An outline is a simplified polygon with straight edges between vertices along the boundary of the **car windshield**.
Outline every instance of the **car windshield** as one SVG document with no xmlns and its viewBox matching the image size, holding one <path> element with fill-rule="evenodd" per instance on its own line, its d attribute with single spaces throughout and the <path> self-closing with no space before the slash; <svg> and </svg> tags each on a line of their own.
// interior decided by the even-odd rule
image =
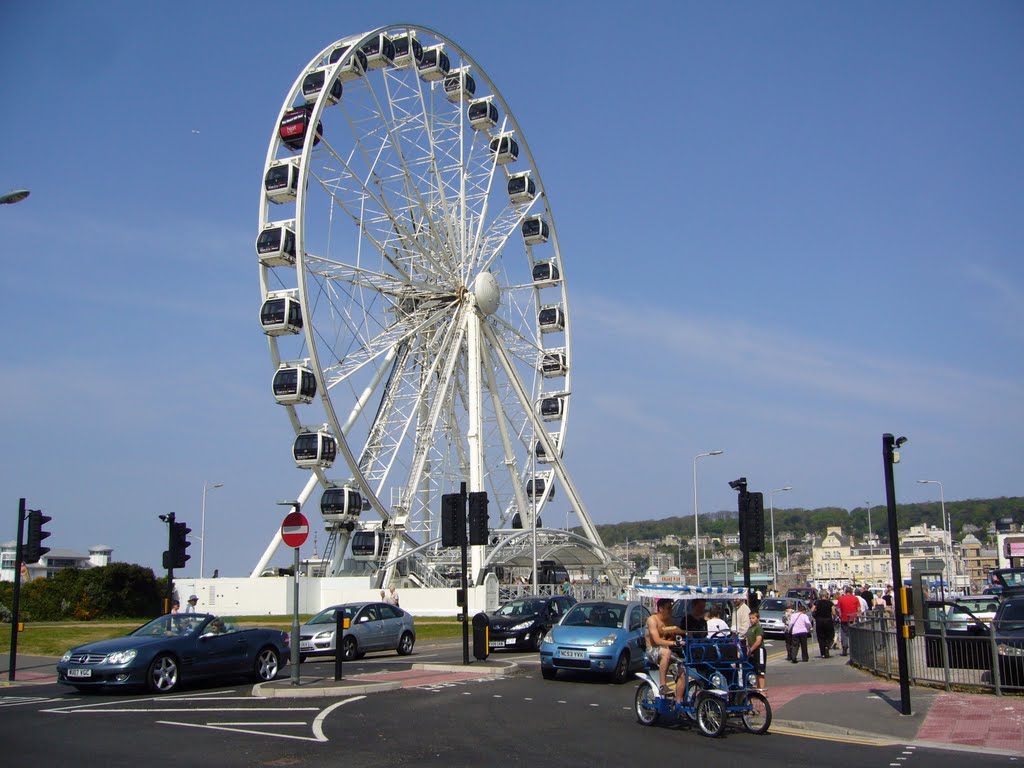
<svg viewBox="0 0 1024 768">
<path fill-rule="evenodd" d="M 760 612 L 771 611 L 781 612 L 796 605 L 796 601 L 792 599 L 776 598 L 769 598 L 762 601 L 759 607 Z"/>
<path fill-rule="evenodd" d="M 177 636 L 190 634 L 210 617 L 205 614 L 183 614 L 179 613 L 162 616 L 146 624 L 132 632 L 132 636 L 146 637 Z"/>
<path fill-rule="evenodd" d="M 357 606 L 347 605 L 342 606 L 333 606 L 322 611 L 305 623 L 312 625 L 315 624 L 335 624 L 337 620 L 337 611 L 341 609 L 343 618 L 352 619 Z"/>
<path fill-rule="evenodd" d="M 625 609 L 622 605 L 603 603 L 582 603 L 573 607 L 562 621 L 562 626 L 593 626 L 611 628 L 621 628 Z"/>
<path fill-rule="evenodd" d="M 958 605 L 966 608 L 975 613 L 994 612 L 998 609 L 998 602 L 987 596 L 985 597 L 964 597 L 957 601 Z"/>
<path fill-rule="evenodd" d="M 1024 625 L 1024 601 L 1009 602 L 1004 605 L 1000 619 L 999 631 L 1016 630 L 1020 628 L 1020 625 Z"/>
<path fill-rule="evenodd" d="M 545 602 L 543 599 L 530 598 L 523 598 L 510 601 L 499 607 L 495 614 L 501 616 L 514 616 L 538 614 L 542 612 Z"/>
</svg>

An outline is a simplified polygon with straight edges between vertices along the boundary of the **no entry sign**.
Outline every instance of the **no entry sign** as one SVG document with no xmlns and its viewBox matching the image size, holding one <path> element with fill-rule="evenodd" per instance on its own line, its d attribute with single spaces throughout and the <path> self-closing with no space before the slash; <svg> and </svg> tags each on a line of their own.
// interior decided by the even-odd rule
<svg viewBox="0 0 1024 768">
<path fill-rule="evenodd" d="M 301 512 L 293 511 L 284 518 L 281 528 L 282 539 L 285 544 L 290 547 L 297 548 L 306 542 L 309 534 L 309 525 L 307 519 Z"/>
</svg>

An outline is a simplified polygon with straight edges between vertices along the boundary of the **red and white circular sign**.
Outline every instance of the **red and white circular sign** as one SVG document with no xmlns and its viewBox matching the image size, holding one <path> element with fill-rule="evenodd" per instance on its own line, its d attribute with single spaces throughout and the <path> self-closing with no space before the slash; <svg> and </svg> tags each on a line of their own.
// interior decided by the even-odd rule
<svg viewBox="0 0 1024 768">
<path fill-rule="evenodd" d="M 284 518 L 281 528 L 282 539 L 285 544 L 290 547 L 297 548 L 306 542 L 309 534 L 309 525 L 307 519 L 301 512 L 293 511 Z"/>
</svg>

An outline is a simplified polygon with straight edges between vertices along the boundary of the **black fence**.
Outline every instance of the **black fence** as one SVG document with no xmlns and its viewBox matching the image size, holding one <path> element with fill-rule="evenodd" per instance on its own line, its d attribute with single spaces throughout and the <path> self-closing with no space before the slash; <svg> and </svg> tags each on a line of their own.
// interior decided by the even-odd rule
<svg viewBox="0 0 1024 768">
<path fill-rule="evenodd" d="M 1005 693 L 1024 694 L 1024 636 L 1020 632 L 1020 621 L 1002 628 L 994 621 L 982 627 L 958 622 L 937 621 L 928 623 L 928 630 L 908 640 L 908 664 L 910 679 L 912 683 L 942 686 L 947 690 L 958 688 L 975 688 L 1001 695 Z M 895 679 L 899 677 L 896 645 L 895 620 L 890 614 L 871 614 L 848 626 L 851 663 L 866 670 Z"/>
</svg>

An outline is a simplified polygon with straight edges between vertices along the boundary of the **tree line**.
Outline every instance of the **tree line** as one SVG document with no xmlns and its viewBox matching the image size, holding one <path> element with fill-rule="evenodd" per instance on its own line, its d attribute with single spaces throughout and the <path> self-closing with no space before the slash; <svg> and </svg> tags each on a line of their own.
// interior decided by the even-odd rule
<svg viewBox="0 0 1024 768">
<path fill-rule="evenodd" d="M 840 526 L 845 534 L 852 535 L 858 540 L 866 538 L 868 531 L 868 507 L 860 507 L 848 510 L 838 507 L 783 509 L 775 506 L 774 513 L 776 534 L 787 533 L 794 540 L 802 539 L 805 535 L 823 536 L 828 526 Z M 1024 497 L 1001 497 L 989 499 L 975 499 L 945 502 L 945 510 L 951 521 L 954 538 L 960 540 L 971 531 L 984 543 L 988 537 L 989 525 L 1005 518 L 1019 525 L 1024 524 Z M 686 541 L 694 535 L 693 514 L 648 520 L 596 525 L 605 546 L 612 546 L 630 541 L 651 541 L 674 535 Z M 944 528 L 940 501 L 896 505 L 898 527 L 903 532 L 913 525 L 927 524 L 939 528 Z M 718 537 L 738 532 L 738 516 L 736 511 L 719 511 L 700 515 L 699 528 L 702 536 Z M 871 531 L 881 538 L 888 537 L 887 509 L 883 504 L 870 508 Z M 768 509 L 764 512 L 766 535 L 769 529 Z"/>
<path fill-rule="evenodd" d="M 86 569 L 65 568 L 50 578 L 38 578 L 22 583 L 19 606 L 19 620 L 30 621 L 91 620 L 101 618 L 146 618 L 158 616 L 163 612 L 163 598 L 166 593 L 166 578 L 156 578 L 151 568 L 125 563 L 112 563 L 105 566 Z M 0 621 L 11 622 L 14 582 L 0 582 Z"/>
</svg>

